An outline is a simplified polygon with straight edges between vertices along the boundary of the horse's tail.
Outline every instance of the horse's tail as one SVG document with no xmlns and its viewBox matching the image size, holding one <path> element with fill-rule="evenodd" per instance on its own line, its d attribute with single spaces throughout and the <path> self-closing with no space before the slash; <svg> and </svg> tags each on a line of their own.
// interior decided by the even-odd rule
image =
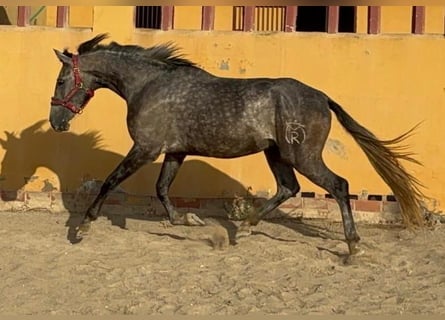
<svg viewBox="0 0 445 320">
<path fill-rule="evenodd" d="M 331 110 L 335 113 L 338 120 L 345 129 L 354 139 L 365 153 L 370 162 L 376 171 L 392 190 L 399 203 L 403 220 L 407 226 L 424 226 L 424 218 L 422 212 L 422 201 L 425 197 L 419 187 L 423 187 L 417 178 L 408 173 L 398 160 L 404 160 L 421 165 L 420 162 L 412 157 L 412 153 L 406 151 L 407 146 L 399 144 L 411 135 L 414 130 L 419 126 L 417 125 L 405 133 L 391 140 L 380 140 L 372 133 L 357 122 L 339 105 L 330 98 L 328 102 Z"/>
</svg>

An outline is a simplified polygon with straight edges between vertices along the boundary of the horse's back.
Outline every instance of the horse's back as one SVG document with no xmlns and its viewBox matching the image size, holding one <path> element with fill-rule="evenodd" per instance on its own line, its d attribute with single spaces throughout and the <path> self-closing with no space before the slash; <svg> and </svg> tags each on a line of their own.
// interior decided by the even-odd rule
<svg viewBox="0 0 445 320">
<path fill-rule="evenodd" d="M 281 136 L 286 119 L 302 123 L 306 118 L 304 105 L 310 103 L 310 99 L 317 101 L 317 91 L 293 79 L 287 78 L 259 78 L 243 79 L 219 78 L 205 72 L 185 73 L 183 77 L 178 76 L 163 80 L 163 85 L 158 85 L 156 90 L 148 90 L 134 124 L 128 123 L 134 139 L 139 137 L 151 139 L 153 143 L 162 143 L 162 152 L 179 152 L 198 155 L 227 158 L 241 156 L 259 152 L 278 142 L 277 136 Z"/>
</svg>

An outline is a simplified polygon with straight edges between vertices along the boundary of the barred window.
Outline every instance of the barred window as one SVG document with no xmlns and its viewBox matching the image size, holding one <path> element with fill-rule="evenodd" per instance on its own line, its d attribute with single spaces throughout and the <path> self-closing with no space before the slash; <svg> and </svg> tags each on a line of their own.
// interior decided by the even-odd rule
<svg viewBox="0 0 445 320">
<path fill-rule="evenodd" d="M 135 22 L 136 28 L 161 29 L 162 6 L 136 6 L 136 13 Z"/>
<path fill-rule="evenodd" d="M 257 6 L 255 9 L 255 31 L 284 31 L 285 27 L 286 6 Z"/>
<path fill-rule="evenodd" d="M 244 27 L 244 17 L 245 7 L 243 6 L 234 6 L 233 9 L 233 31 L 243 31 Z"/>
<path fill-rule="evenodd" d="M 253 13 L 254 14 L 253 31 L 284 31 L 285 27 L 286 7 L 284 6 L 256 6 Z M 245 23 L 245 6 L 233 6 L 233 31 L 243 31 Z"/>
</svg>

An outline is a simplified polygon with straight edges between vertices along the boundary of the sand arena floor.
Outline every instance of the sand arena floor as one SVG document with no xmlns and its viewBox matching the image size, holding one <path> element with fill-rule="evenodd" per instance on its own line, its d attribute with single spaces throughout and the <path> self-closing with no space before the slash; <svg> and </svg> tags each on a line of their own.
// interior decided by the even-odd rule
<svg viewBox="0 0 445 320">
<path fill-rule="evenodd" d="M 206 219 L 208 227 L 170 226 L 160 218 L 126 219 L 126 229 L 113 226 L 107 218 L 101 217 L 93 225 L 91 232 L 78 244 L 71 244 L 67 239 L 67 214 L 53 214 L 45 212 L 1 212 L 0 220 L 0 315 L 45 314 L 71 315 L 75 314 L 94 315 L 118 314 L 161 315 L 173 314 L 194 315 L 299 314 L 445 314 L 445 225 L 438 225 L 434 230 L 428 229 L 414 234 L 399 227 L 357 225 L 365 254 L 346 261 L 347 246 L 343 241 L 343 232 L 340 224 L 325 221 L 307 220 L 268 220 L 259 224 L 251 237 L 242 239 L 235 245 L 224 241 L 233 242 L 236 223 L 221 219 Z M 222 248 L 213 249 L 211 239 L 216 234 L 223 238 Z"/>
</svg>

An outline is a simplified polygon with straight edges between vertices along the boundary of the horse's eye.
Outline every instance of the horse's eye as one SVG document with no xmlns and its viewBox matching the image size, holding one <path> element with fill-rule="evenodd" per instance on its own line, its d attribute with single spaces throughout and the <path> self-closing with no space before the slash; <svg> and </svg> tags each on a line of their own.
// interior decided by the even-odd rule
<svg viewBox="0 0 445 320">
<path fill-rule="evenodd" d="M 62 79 L 57 79 L 57 85 L 63 85 L 65 81 Z"/>
</svg>

